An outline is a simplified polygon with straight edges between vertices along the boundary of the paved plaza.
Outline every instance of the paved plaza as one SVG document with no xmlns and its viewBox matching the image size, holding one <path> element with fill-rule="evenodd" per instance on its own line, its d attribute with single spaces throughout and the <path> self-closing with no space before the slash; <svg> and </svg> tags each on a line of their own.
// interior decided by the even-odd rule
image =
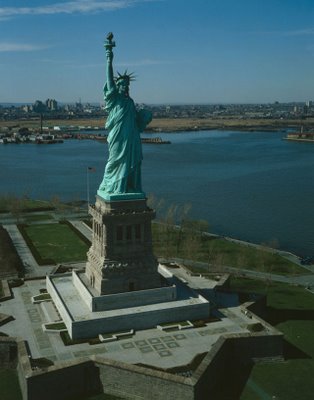
<svg viewBox="0 0 314 400">
<path fill-rule="evenodd" d="M 257 322 L 242 311 L 240 306 L 229 308 L 222 308 L 217 310 L 221 318 L 209 323 L 204 327 L 165 332 L 158 329 L 153 329 L 138 331 L 131 337 L 107 343 L 92 345 L 87 343 L 68 346 L 64 345 L 58 333 L 44 332 L 42 325 L 48 322 L 53 322 L 59 318 L 51 300 L 37 304 L 33 304 L 31 299 L 33 295 L 38 295 L 40 290 L 45 288 L 45 280 L 30 280 L 25 282 L 23 286 L 13 289 L 14 298 L 2 303 L 0 307 L 1 313 L 12 315 L 15 319 L 1 327 L 1 331 L 13 337 L 19 337 L 27 341 L 33 358 L 45 357 L 55 362 L 93 355 L 102 355 L 107 358 L 134 364 L 140 363 L 165 368 L 169 368 L 190 363 L 197 354 L 209 351 L 212 345 L 217 341 L 221 334 L 248 332 L 247 325 Z"/>
</svg>

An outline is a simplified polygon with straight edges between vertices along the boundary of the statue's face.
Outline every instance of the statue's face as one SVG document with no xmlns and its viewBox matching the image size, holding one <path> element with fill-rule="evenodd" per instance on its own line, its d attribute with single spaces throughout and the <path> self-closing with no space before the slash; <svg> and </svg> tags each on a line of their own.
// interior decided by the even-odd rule
<svg viewBox="0 0 314 400">
<path fill-rule="evenodd" d="M 128 96 L 129 92 L 129 80 L 125 79 L 119 79 L 117 83 L 117 87 L 120 94 L 124 94 L 124 95 Z"/>
</svg>

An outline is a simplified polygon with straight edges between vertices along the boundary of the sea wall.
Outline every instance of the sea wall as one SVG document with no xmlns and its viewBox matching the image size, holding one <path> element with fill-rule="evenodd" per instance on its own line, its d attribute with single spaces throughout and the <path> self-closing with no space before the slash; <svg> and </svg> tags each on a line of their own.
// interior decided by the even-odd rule
<svg viewBox="0 0 314 400">
<path fill-rule="evenodd" d="M 194 400 L 194 387 L 190 378 L 186 378 L 168 373 L 147 368 L 135 365 L 131 365 L 116 361 L 102 359 L 95 357 L 95 364 L 99 369 L 99 374 L 100 380 L 103 386 L 104 393 L 123 397 L 131 399 L 172 400 Z"/>
</svg>

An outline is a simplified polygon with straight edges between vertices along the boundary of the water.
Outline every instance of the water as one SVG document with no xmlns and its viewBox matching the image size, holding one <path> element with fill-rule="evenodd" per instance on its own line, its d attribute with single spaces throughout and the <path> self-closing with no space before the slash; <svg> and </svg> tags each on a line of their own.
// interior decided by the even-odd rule
<svg viewBox="0 0 314 400">
<path fill-rule="evenodd" d="M 289 142 L 281 140 L 283 133 L 254 133 L 210 131 L 193 133 L 157 134 L 163 138 L 171 140 L 172 145 L 143 145 L 144 158 L 142 171 L 144 190 L 169 204 L 192 204 L 191 217 L 206 219 L 213 232 L 259 243 L 277 240 L 281 248 L 303 255 L 314 255 L 314 209 L 313 205 L 314 193 L 313 181 L 314 161 L 314 145 Z M 90 196 L 92 200 L 102 178 L 107 154 L 107 145 L 96 141 L 84 140 L 71 140 L 57 145 L 39 145 L 25 144 L 0 146 L 0 170 L 1 194 L 27 195 L 33 198 L 48 199 L 57 194 L 62 200 L 87 199 L 87 166 L 96 167 L 96 173 L 89 173 Z"/>
</svg>

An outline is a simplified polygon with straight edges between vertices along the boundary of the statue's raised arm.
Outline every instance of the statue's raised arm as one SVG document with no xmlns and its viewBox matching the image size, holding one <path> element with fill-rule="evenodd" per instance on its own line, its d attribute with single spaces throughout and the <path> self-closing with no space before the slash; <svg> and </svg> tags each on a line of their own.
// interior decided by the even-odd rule
<svg viewBox="0 0 314 400">
<path fill-rule="evenodd" d="M 112 63 L 113 59 L 113 47 L 115 47 L 115 42 L 111 39 L 113 39 L 113 35 L 111 31 L 107 36 L 106 39 L 107 39 L 104 45 L 106 51 L 107 69 L 106 67 L 107 83 L 108 89 L 110 90 L 114 89 L 115 84 L 114 81 L 113 67 Z"/>
</svg>

